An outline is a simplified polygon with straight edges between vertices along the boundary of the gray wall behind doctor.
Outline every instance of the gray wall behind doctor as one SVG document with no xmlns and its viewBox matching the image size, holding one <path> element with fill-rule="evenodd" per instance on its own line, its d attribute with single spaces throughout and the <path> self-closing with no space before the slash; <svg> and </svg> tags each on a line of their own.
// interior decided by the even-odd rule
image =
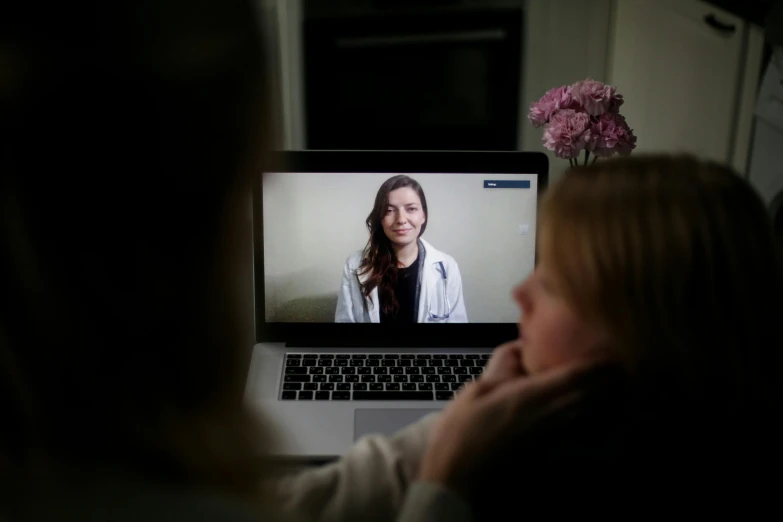
<svg viewBox="0 0 783 522">
<path fill-rule="evenodd" d="M 264 174 L 264 233 L 266 304 L 265 314 L 268 321 L 332 322 L 345 261 L 350 254 L 365 247 L 368 237 L 365 221 L 372 208 L 378 188 L 391 174 L 272 174 Z M 536 176 L 520 174 L 412 174 L 424 190 L 429 208 L 427 229 L 422 237 L 438 249 L 454 257 L 459 266 L 463 281 L 463 293 L 470 322 L 517 322 L 519 313 L 510 295 L 513 285 L 522 280 L 533 268 L 535 243 Z M 531 179 L 530 189 L 483 189 L 484 179 Z M 520 225 L 528 225 L 529 231 L 520 233 Z"/>
</svg>

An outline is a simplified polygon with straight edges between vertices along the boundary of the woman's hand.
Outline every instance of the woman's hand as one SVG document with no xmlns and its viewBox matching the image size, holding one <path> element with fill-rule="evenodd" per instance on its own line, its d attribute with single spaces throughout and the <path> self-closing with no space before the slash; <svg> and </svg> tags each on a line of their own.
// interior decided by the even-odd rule
<svg viewBox="0 0 783 522">
<path fill-rule="evenodd" d="M 519 345 L 510 343 L 497 349 L 489 362 L 484 377 L 467 385 L 444 410 L 443 414 L 434 427 L 419 469 L 419 480 L 441 483 L 467 500 L 471 498 L 472 484 L 481 481 L 481 472 L 502 460 L 503 456 L 520 444 L 522 438 L 535 424 L 559 413 L 565 407 L 576 403 L 599 381 L 597 372 L 603 361 L 591 360 L 578 361 L 534 376 L 524 376 L 521 370 Z"/>
</svg>

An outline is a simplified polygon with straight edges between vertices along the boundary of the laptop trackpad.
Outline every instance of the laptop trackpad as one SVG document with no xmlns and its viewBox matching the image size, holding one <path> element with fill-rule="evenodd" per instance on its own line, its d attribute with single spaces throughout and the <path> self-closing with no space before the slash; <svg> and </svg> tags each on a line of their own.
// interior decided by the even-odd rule
<svg viewBox="0 0 783 522">
<path fill-rule="evenodd" d="M 354 415 L 354 441 L 365 435 L 376 434 L 391 435 L 400 429 L 430 413 L 440 411 L 439 409 L 356 409 Z"/>
</svg>

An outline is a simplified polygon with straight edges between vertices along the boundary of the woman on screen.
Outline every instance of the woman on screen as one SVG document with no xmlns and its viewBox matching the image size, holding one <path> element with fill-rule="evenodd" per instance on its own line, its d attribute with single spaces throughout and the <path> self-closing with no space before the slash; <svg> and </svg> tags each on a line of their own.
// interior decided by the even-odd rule
<svg viewBox="0 0 783 522">
<path fill-rule="evenodd" d="M 428 216 L 426 199 L 420 184 L 406 175 L 397 175 L 385 181 L 376 195 L 374 207 L 366 222 L 370 237 L 364 250 L 353 253 L 345 263 L 335 318 L 335 322 L 363 322 L 400 324 L 462 322 L 468 322 L 462 291 L 461 277 L 457 263 L 451 256 L 439 251 L 421 238 L 425 230 Z"/>
</svg>

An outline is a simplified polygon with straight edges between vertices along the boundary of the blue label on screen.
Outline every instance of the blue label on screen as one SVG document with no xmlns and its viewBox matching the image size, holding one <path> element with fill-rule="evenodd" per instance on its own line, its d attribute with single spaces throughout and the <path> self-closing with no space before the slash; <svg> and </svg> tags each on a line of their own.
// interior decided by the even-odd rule
<svg viewBox="0 0 783 522">
<path fill-rule="evenodd" d="M 484 180 L 484 188 L 507 188 L 526 189 L 530 188 L 530 180 Z"/>
</svg>

